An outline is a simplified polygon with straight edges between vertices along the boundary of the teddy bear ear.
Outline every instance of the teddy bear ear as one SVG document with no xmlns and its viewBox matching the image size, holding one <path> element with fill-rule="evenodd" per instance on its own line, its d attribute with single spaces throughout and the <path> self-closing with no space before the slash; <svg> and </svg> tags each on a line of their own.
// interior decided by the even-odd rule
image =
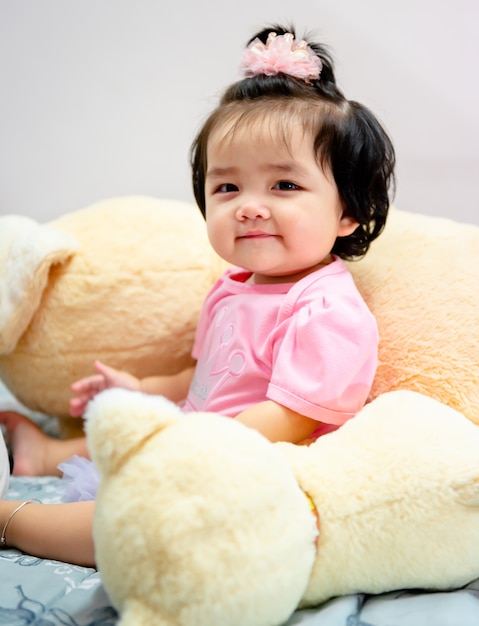
<svg viewBox="0 0 479 626">
<path fill-rule="evenodd" d="M 86 421 L 85 428 L 90 454 L 101 475 L 107 475 L 116 471 L 133 450 L 138 450 L 152 435 L 173 424 L 185 417 L 178 406 L 161 396 L 154 396 L 138 392 L 115 388 L 104 391 L 98 395 L 89 403 L 85 416 Z"/>
<path fill-rule="evenodd" d="M 29 218 L 18 215 L 8 215 L 0 218 L 0 354 L 9 354 L 14 350 L 18 341 L 28 326 L 37 310 L 48 281 L 48 277 L 51 267 L 56 264 L 64 263 L 74 254 L 78 247 L 76 239 L 68 233 L 40 224 Z"/>
</svg>

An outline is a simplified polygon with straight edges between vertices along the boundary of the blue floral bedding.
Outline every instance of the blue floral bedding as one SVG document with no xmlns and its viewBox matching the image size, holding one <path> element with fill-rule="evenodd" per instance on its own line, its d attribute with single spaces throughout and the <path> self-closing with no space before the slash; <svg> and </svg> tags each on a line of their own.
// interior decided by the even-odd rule
<svg viewBox="0 0 479 626">
<path fill-rule="evenodd" d="M 0 626 L 25 626 L 29 625 L 46 626 L 111 626 L 118 623 L 118 617 L 111 605 L 102 584 L 101 576 L 95 569 L 35 558 L 12 549 L 0 550 Z M 430 593 L 420 590 L 403 590 L 376 596 L 357 594 L 331 600 L 314 609 L 296 611 L 284 626 L 302 625 L 307 626 L 479 626 L 479 579 L 461 589 Z M 61 482 L 57 477 L 29 478 L 12 477 L 7 495 L 8 499 L 20 499 L 37 498 L 46 503 L 62 502 L 65 495 Z M 16 408 L 11 397 L 0 384 L 0 410 Z"/>
<path fill-rule="evenodd" d="M 26 625 L 109 626 L 117 623 L 117 615 L 111 606 L 102 585 L 100 575 L 95 569 L 77 566 L 55 561 L 41 559 L 22 554 L 16 550 L 9 549 L 0 551 L 0 624 L 15 626 Z M 58 478 L 54 477 L 44 478 L 12 478 L 8 494 L 8 498 L 22 500 L 34 497 L 45 503 L 56 503 L 62 501 L 63 491 Z"/>
</svg>

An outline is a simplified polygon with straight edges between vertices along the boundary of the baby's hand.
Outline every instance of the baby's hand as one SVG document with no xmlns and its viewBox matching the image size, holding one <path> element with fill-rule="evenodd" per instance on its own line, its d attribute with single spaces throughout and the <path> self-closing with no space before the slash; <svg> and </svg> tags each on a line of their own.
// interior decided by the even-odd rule
<svg viewBox="0 0 479 626">
<path fill-rule="evenodd" d="M 74 417 L 81 417 L 84 413 L 88 402 L 94 398 L 97 394 L 106 389 L 113 388 L 121 388 L 135 391 L 140 390 L 140 380 L 134 376 L 128 373 L 105 365 L 97 360 L 94 365 L 97 374 L 84 378 L 76 382 L 71 385 L 71 392 L 76 395 L 70 401 L 70 414 Z"/>
</svg>

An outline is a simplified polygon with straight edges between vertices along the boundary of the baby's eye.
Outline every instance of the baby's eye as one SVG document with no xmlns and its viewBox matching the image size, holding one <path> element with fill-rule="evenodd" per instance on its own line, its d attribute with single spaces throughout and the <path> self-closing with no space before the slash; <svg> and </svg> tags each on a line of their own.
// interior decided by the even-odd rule
<svg viewBox="0 0 479 626">
<path fill-rule="evenodd" d="M 274 185 L 274 188 L 283 191 L 287 191 L 296 190 L 300 189 L 299 185 L 296 184 L 290 181 L 280 181 Z"/>
<path fill-rule="evenodd" d="M 218 185 L 215 189 L 215 193 L 228 193 L 238 191 L 238 187 L 236 185 L 229 183 L 223 183 L 225 184 Z"/>
</svg>

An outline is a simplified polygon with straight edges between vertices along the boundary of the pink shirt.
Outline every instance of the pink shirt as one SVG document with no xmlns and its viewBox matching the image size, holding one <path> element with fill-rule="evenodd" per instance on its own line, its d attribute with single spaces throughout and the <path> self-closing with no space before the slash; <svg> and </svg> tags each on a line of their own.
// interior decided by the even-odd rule
<svg viewBox="0 0 479 626">
<path fill-rule="evenodd" d="M 306 416 L 337 427 L 356 414 L 367 400 L 377 365 L 378 332 L 375 320 L 358 291 L 349 272 L 342 261 L 335 257 L 333 262 L 295 283 L 256 285 L 245 283 L 251 274 L 237 268 L 228 270 L 215 284 L 206 298 L 197 328 L 193 357 L 197 359 L 196 371 L 184 407 L 184 411 L 210 411 L 233 417 L 248 407 L 268 399 Z"/>
</svg>

